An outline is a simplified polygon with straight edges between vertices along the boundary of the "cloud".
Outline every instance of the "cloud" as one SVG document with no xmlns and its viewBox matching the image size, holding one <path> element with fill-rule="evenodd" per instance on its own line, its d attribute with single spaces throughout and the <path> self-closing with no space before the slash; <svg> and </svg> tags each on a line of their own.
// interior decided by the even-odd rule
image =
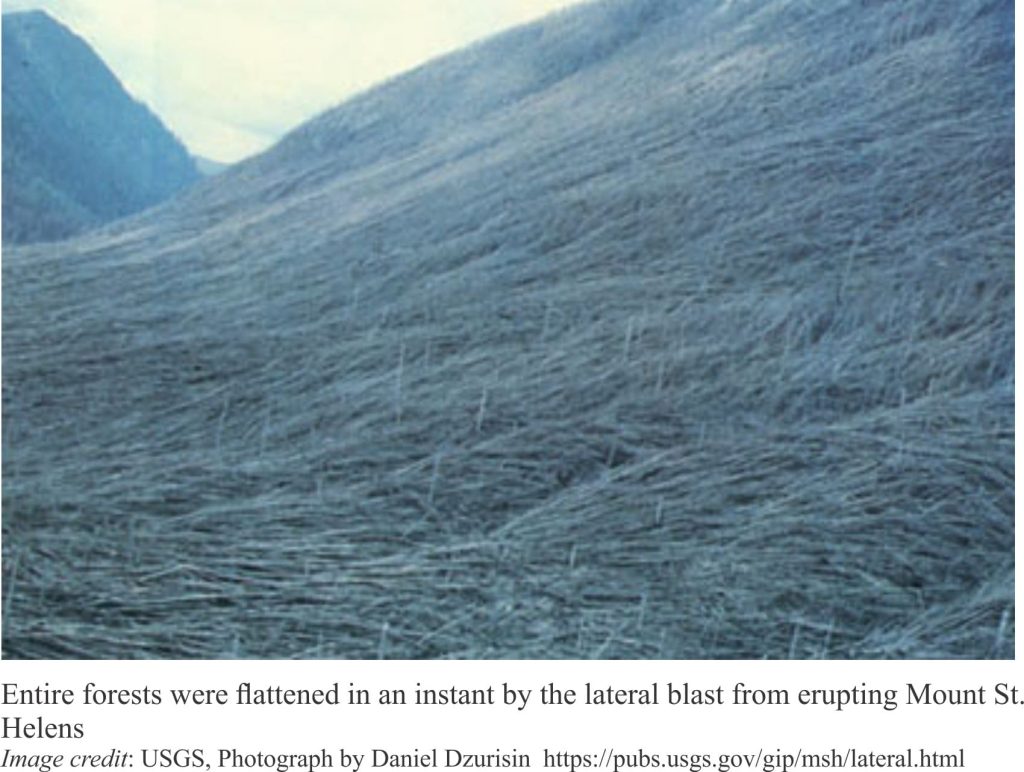
<svg viewBox="0 0 1024 772">
<path fill-rule="evenodd" d="M 89 41 L 135 96 L 148 104 L 195 153 L 230 162 L 264 148 L 298 123 L 379 81 L 474 40 L 570 4 L 573 0 L 230 0 L 10 0 L 3 3 L 4 11 L 43 7 Z"/>
</svg>

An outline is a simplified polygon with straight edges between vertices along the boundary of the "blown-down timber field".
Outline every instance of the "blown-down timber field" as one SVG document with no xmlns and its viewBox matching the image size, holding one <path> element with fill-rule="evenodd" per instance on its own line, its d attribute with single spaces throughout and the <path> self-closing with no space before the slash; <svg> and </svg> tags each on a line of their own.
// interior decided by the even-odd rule
<svg viewBox="0 0 1024 772">
<path fill-rule="evenodd" d="M 3 261 L 3 655 L 24 658 L 244 657 L 561 658 L 1012 657 L 1014 636 L 1013 9 L 1011 1 L 606 0 L 572 9 L 450 55 L 362 94 L 293 131 L 272 149 L 150 211 L 62 243 L 5 250 Z"/>
</svg>

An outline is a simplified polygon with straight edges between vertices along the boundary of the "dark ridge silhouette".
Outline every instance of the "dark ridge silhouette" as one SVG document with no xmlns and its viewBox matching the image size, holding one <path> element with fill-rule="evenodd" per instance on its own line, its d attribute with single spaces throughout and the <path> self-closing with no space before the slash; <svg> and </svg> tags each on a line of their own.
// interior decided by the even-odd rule
<svg viewBox="0 0 1024 772">
<path fill-rule="evenodd" d="M 1014 245 L 1013 5 L 1008 1 L 616 0 L 581 6 L 427 64 L 320 115 L 269 149 L 159 207 L 60 244 L 9 249 L 3 264 L 3 654 L 10 657 L 429 657 L 624 658 L 1012 657 L 1014 634 Z"/>
<path fill-rule="evenodd" d="M 34 11 L 2 15 L 3 59 L 2 107 L 3 111 L 3 242 L 10 243 L 57 240 L 160 203 L 200 178 L 188 152 L 151 111 L 128 95 L 114 75 L 83 40 L 44 12 Z"/>
</svg>

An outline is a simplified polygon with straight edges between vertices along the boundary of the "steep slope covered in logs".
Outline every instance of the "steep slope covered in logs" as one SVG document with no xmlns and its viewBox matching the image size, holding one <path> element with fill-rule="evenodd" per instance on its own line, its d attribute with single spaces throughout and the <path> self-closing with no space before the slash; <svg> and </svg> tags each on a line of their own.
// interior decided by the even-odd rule
<svg viewBox="0 0 1024 772">
<path fill-rule="evenodd" d="M 796 657 L 1013 656 L 1013 28 L 1010 2 L 850 2 L 617 0 L 584 6 L 446 57 L 366 93 L 298 129 L 274 148 L 159 209 L 63 245 L 12 251 L 4 260 L 4 651 L 7 656 Z"/>
</svg>

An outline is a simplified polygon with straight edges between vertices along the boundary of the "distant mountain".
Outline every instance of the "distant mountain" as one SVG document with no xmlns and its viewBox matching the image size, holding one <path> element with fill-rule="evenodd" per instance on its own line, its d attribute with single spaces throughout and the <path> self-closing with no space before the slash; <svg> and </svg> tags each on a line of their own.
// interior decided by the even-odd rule
<svg viewBox="0 0 1024 772">
<path fill-rule="evenodd" d="M 9 243 L 56 240 L 159 203 L 196 181 L 200 175 L 186 149 L 148 108 L 133 99 L 103 62 L 84 41 L 43 11 L 4 14 L 2 18 L 2 59 L 3 241 Z"/>
<path fill-rule="evenodd" d="M 263 153 L 145 213 L 61 243 L 9 249 L 3 259 L 3 653 L 5 657 L 312 657 L 587 658 L 1012 657 L 1014 649 L 1014 26 L 1011 0 L 731 0 L 614 0 L 587 3 L 430 63 L 326 112 Z"/>
<path fill-rule="evenodd" d="M 220 162 L 197 155 L 193 159 L 199 172 L 204 176 L 214 176 L 221 173 L 231 165 L 227 163 Z"/>
</svg>

